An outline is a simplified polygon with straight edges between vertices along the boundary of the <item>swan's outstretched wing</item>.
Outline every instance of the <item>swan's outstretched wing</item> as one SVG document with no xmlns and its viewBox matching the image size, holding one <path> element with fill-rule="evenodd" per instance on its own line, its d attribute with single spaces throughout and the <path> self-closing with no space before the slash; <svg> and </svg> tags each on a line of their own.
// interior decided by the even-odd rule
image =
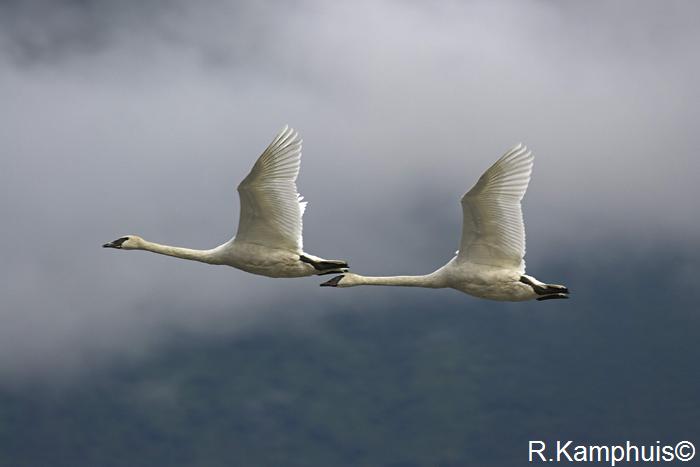
<svg viewBox="0 0 700 467">
<path fill-rule="evenodd" d="M 506 153 L 483 174 L 473 188 L 463 196 L 461 201 L 463 209 L 463 228 L 461 242 L 457 260 L 463 262 L 517 269 L 524 273 L 525 235 L 521 206 L 521 201 L 527 189 L 531 174 L 534 158 L 526 147 L 519 144 Z"/>
<path fill-rule="evenodd" d="M 238 186 L 241 207 L 239 225 L 235 241 L 256 244 L 301 252 L 303 247 L 302 240 L 302 216 L 307 204 L 297 192 L 296 181 L 300 168 L 302 141 L 294 130 L 285 126 L 261 155 L 246 178 Z"/>
</svg>

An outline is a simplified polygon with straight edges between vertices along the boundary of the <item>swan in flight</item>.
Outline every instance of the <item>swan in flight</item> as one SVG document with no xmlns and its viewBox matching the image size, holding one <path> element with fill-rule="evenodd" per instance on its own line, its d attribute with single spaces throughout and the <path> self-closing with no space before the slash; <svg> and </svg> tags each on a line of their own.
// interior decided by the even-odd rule
<svg viewBox="0 0 700 467">
<path fill-rule="evenodd" d="M 461 201 L 463 212 L 463 225 L 460 249 L 448 263 L 431 274 L 414 276 L 369 277 L 351 273 L 337 276 L 320 285 L 331 287 L 351 287 L 361 285 L 374 285 L 442 288 L 452 288 L 480 298 L 504 301 L 567 299 L 569 291 L 565 286 L 543 283 L 532 277 L 524 274 L 525 234 L 521 208 L 521 201 L 528 186 L 533 165 L 533 157 L 526 147 L 520 144 L 507 152 L 484 173 L 473 188 L 463 196 Z"/>
<path fill-rule="evenodd" d="M 300 277 L 323 274 L 347 272 L 347 262 L 340 260 L 326 260 L 302 251 L 302 217 L 307 204 L 297 192 L 296 181 L 300 168 L 302 141 L 294 130 L 285 126 L 260 156 L 249 174 L 238 186 L 240 201 L 240 219 L 236 236 L 224 244 L 209 250 L 199 250 L 163 245 L 147 241 L 136 235 L 128 235 L 103 245 L 103 247 L 130 250 L 144 250 L 165 255 L 217 265 L 228 265 L 250 273 L 271 277 Z"/>
</svg>

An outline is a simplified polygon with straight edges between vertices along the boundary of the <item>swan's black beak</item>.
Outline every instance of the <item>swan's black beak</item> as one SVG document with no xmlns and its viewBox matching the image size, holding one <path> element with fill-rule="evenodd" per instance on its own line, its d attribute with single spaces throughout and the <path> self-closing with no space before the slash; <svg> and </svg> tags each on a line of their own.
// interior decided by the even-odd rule
<svg viewBox="0 0 700 467">
<path fill-rule="evenodd" d="M 127 239 L 128 241 L 128 237 L 123 237 L 114 241 L 106 243 L 101 246 L 104 248 L 110 248 L 121 249 L 123 244 Z"/>
<path fill-rule="evenodd" d="M 325 282 L 320 284 L 321 287 L 337 287 L 339 282 L 345 276 L 343 275 L 339 275 Z"/>
</svg>

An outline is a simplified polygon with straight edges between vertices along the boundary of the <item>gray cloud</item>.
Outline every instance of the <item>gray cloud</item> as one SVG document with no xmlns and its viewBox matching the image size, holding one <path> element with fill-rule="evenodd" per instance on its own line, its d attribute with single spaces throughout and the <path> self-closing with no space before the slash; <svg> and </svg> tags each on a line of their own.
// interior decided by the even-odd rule
<svg viewBox="0 0 700 467">
<path fill-rule="evenodd" d="M 325 300 L 330 308 L 351 299 L 317 288 L 315 279 L 276 281 L 145 254 L 102 251 L 99 243 L 130 232 L 156 241 L 205 248 L 223 242 L 234 233 L 238 207 L 234 188 L 277 129 L 287 122 L 300 130 L 305 140 L 300 189 L 311 203 L 305 219 L 305 246 L 314 254 L 348 258 L 357 271 L 371 273 L 425 272 L 447 261 L 457 246 L 461 220 L 458 199 L 494 159 L 519 140 L 529 144 L 536 156 L 535 176 L 525 201 L 530 266 L 546 266 L 548 259 L 623 237 L 640 246 L 698 239 L 700 224 L 691 213 L 700 190 L 695 182 L 698 61 L 693 50 L 699 35 L 693 21 L 698 7 L 688 2 L 618 2 L 614 5 L 577 2 L 447 2 L 437 6 L 414 2 L 217 2 L 194 6 L 183 2 L 7 2 L 0 4 L 0 209 L 2 218 L 0 364 L 0 378 L 87 367 L 114 356 L 141 355 L 175 328 L 198 332 L 233 332 L 289 314 L 305 323 L 305 304 Z"/>
</svg>

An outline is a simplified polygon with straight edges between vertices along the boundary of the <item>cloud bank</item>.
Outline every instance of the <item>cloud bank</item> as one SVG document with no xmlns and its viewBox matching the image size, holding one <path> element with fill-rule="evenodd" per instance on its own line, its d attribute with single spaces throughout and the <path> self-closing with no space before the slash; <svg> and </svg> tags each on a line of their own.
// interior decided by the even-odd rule
<svg viewBox="0 0 700 467">
<path fill-rule="evenodd" d="M 533 181 L 524 202 L 528 239 L 528 265 L 534 268 L 590 248 L 613 248 L 621 239 L 643 250 L 668 244 L 691 244 L 699 238 L 700 222 L 692 213 L 700 188 L 695 182 L 698 60 L 693 50 L 700 34 L 693 23 L 698 7 L 687 2 L 621 2 L 595 5 L 570 2 L 446 2 L 437 6 L 414 2 L 221 2 L 195 6 L 184 2 L 109 2 L 103 1 L 5 2 L 0 5 L 0 211 L 3 247 L 0 253 L 0 381 L 88 367 L 115 356 L 140 355 L 174 331 L 234 333 L 261 322 L 271 325 L 283 316 L 307 324 L 307 304 L 325 301 L 329 310 L 352 299 L 317 288 L 315 278 L 282 282 L 146 254 L 103 251 L 99 244 L 130 232 L 158 242 L 205 248 L 224 242 L 234 233 L 239 212 L 235 187 L 279 128 L 289 122 L 306 140 L 299 189 L 310 202 L 305 218 L 305 245 L 310 253 L 349 259 L 356 271 L 379 274 L 428 272 L 445 262 L 457 247 L 461 222 L 458 198 L 498 156 L 520 140 L 532 148 L 536 158 Z"/>
</svg>

